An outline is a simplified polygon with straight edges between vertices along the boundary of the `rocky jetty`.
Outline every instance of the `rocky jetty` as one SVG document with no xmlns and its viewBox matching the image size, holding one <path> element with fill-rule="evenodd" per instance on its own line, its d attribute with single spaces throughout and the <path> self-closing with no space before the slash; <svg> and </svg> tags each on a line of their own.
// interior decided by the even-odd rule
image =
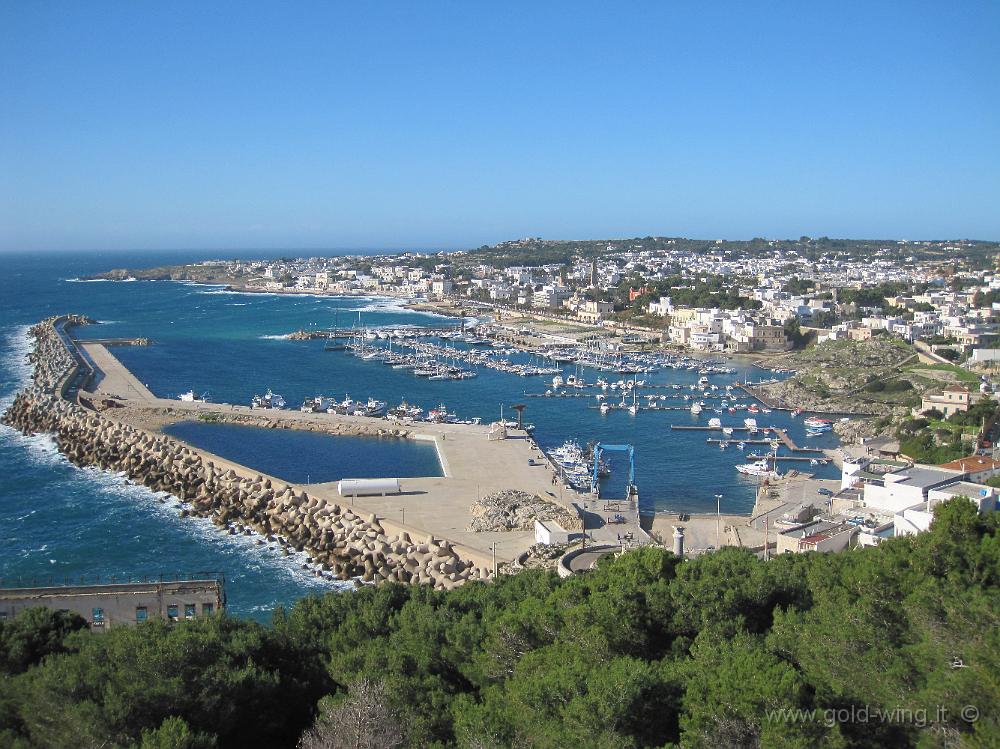
<svg viewBox="0 0 1000 749">
<path fill-rule="evenodd" d="M 78 365 L 73 355 L 64 346 L 54 323 L 68 318 L 52 318 L 31 329 L 36 342 L 33 358 L 35 366 L 35 384 L 19 394 L 1 420 L 24 433 L 53 433 L 61 452 L 77 466 L 94 466 L 121 473 L 153 490 L 170 493 L 183 503 L 182 515 L 206 517 L 230 534 L 258 534 L 285 547 L 306 553 L 320 574 L 345 580 L 353 578 L 368 582 L 396 581 L 451 589 L 471 579 L 489 579 L 489 571 L 461 558 L 449 542 L 431 537 L 413 538 L 406 532 L 390 533 L 375 515 L 362 516 L 336 504 L 332 504 L 285 484 L 278 485 L 258 474 L 241 475 L 234 470 L 223 470 L 179 441 L 117 421 L 60 397 L 59 385 Z"/>
<path fill-rule="evenodd" d="M 29 333 L 34 340 L 34 349 L 28 356 L 33 365 L 33 380 L 37 387 L 49 392 L 55 392 L 62 382 L 75 367 L 77 362 L 66 348 L 56 329 L 57 324 L 67 328 L 77 325 L 94 324 L 93 320 L 84 316 L 76 315 L 50 318 L 32 327 Z"/>
<path fill-rule="evenodd" d="M 501 490 L 482 498 L 470 508 L 474 518 L 467 530 L 478 532 L 529 530 L 533 529 L 535 520 L 553 520 L 567 530 L 577 529 L 582 527 L 578 516 L 563 507 L 540 496 L 517 490 Z"/>
</svg>

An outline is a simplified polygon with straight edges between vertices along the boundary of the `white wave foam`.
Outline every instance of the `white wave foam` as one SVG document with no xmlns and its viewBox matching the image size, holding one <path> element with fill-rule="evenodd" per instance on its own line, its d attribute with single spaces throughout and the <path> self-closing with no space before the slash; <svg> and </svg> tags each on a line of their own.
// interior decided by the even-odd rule
<svg viewBox="0 0 1000 749">
<path fill-rule="evenodd" d="M 63 279 L 64 282 L 77 283 L 88 283 L 111 282 L 115 282 L 119 283 L 126 282 L 137 282 L 139 279 L 132 277 L 121 279 L 95 278 L 86 279 L 76 278 Z"/>
<path fill-rule="evenodd" d="M 278 334 L 274 335 L 263 335 L 259 336 L 260 339 L 269 340 L 286 340 L 290 338 L 292 334 Z"/>
<path fill-rule="evenodd" d="M 272 543 L 257 544 L 257 540 L 263 538 L 258 534 L 245 535 L 241 534 L 233 535 L 220 531 L 209 519 L 195 516 L 180 517 L 179 512 L 184 506 L 177 497 L 165 492 L 155 492 L 141 484 L 134 483 L 123 473 L 113 473 L 89 466 L 79 470 L 90 482 L 98 486 L 103 493 L 141 506 L 143 510 L 161 517 L 182 532 L 194 537 L 199 541 L 219 547 L 228 552 L 252 558 L 241 562 L 242 569 L 250 571 L 266 566 L 288 575 L 299 585 L 324 589 L 340 587 L 345 583 L 316 577 L 313 572 L 321 568 L 309 563 L 307 553 L 290 550 L 288 556 L 282 556 L 280 544 Z"/>
<path fill-rule="evenodd" d="M 9 375 L 14 386 L 11 392 L 3 394 L 0 398 L 0 413 L 4 412 L 13 402 L 16 392 L 28 386 L 31 382 L 32 366 L 27 357 L 34 351 L 35 341 L 30 335 L 30 325 L 22 325 L 15 328 L 7 335 L 0 362 L 3 372 Z"/>
<path fill-rule="evenodd" d="M 350 584 L 318 577 L 314 573 L 319 567 L 309 563 L 306 553 L 290 550 L 288 556 L 282 556 L 280 544 L 272 543 L 257 544 L 255 540 L 263 538 L 255 533 L 249 536 L 240 534 L 232 535 L 220 531 L 209 519 L 193 516 L 181 519 L 179 512 L 184 506 L 177 497 L 165 492 L 156 492 L 129 479 L 125 474 L 106 471 L 96 467 L 74 467 L 59 451 L 54 438 L 49 434 L 23 435 L 13 429 L 3 427 L 13 438 L 10 442 L 24 448 L 29 460 L 36 465 L 46 467 L 66 466 L 75 468 L 70 480 L 86 483 L 111 500 L 137 505 L 146 512 L 162 518 L 179 531 L 193 537 L 200 542 L 218 547 L 227 553 L 241 555 L 240 570 L 250 572 L 264 568 L 281 572 L 303 587 L 329 590 L 344 587 Z M 31 516 L 32 512 L 17 520 Z"/>
</svg>

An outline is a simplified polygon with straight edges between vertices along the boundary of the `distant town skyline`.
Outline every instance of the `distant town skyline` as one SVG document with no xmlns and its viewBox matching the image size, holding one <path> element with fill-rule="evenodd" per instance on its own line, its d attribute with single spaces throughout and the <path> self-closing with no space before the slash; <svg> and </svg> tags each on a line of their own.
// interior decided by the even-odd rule
<svg viewBox="0 0 1000 749">
<path fill-rule="evenodd" d="M 1000 55 L 994 42 L 1000 11 L 996 2 L 971 2 L 947 7 L 929 3 L 875 2 L 804 6 L 793 3 L 717 3 L 693 8 L 644 2 L 613 8 L 593 3 L 511 3 L 492 7 L 463 4 L 301 4 L 290 10 L 261 3 L 177 4 L 157 7 L 41 2 L 0 8 L 0 251 L 186 249 L 220 252 L 240 250 L 462 249 L 528 236 L 562 239 L 620 238 L 651 235 L 735 239 L 817 236 L 882 239 L 1000 239 Z"/>
</svg>

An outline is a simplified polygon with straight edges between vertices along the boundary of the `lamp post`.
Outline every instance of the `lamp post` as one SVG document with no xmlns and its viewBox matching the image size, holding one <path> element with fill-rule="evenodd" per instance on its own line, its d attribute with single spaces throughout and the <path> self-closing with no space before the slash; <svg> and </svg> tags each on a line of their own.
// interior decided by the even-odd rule
<svg viewBox="0 0 1000 749">
<path fill-rule="evenodd" d="M 717 549 L 721 547 L 721 502 L 722 494 L 716 494 L 715 497 L 717 501 Z"/>
</svg>

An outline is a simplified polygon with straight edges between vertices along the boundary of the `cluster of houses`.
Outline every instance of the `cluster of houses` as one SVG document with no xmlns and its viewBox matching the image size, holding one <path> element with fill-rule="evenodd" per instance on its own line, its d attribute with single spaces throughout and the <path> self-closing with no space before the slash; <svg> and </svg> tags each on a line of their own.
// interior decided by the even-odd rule
<svg viewBox="0 0 1000 749">
<path fill-rule="evenodd" d="M 985 482 L 1000 475 L 1000 462 L 991 457 L 977 455 L 961 458 L 939 466 L 905 463 L 875 454 L 863 447 L 846 450 L 840 490 L 827 496 L 825 509 L 807 503 L 788 513 L 776 524 L 776 552 L 781 553 L 796 553 L 808 551 L 838 551 L 859 546 L 874 546 L 891 537 L 916 534 L 929 529 L 936 505 L 956 497 L 965 497 L 981 513 L 997 511 L 999 491 Z"/>
<path fill-rule="evenodd" d="M 819 340 L 865 340 L 883 332 L 910 342 L 925 340 L 973 354 L 976 361 L 1000 360 L 1000 352 L 986 348 L 999 332 L 994 319 L 1000 312 L 1000 302 L 978 309 L 973 302 L 977 292 L 1000 291 L 1000 277 L 986 272 L 959 290 L 950 290 L 935 264 L 897 262 L 898 248 L 887 247 L 860 261 L 841 254 L 810 260 L 774 241 L 772 252 L 742 255 L 717 242 L 718 250 L 693 252 L 672 248 L 673 239 L 652 250 L 637 242 L 610 244 L 598 259 L 578 258 L 571 263 L 499 268 L 462 262 L 465 253 L 433 254 L 415 252 L 365 257 L 322 257 L 229 263 L 230 274 L 245 277 L 248 288 L 354 294 L 379 294 L 436 299 L 469 299 L 484 303 L 561 315 L 589 325 L 618 325 L 613 302 L 604 301 L 623 279 L 641 276 L 647 284 L 680 275 L 692 283 L 712 277 L 732 277 L 733 290 L 748 301 L 746 309 L 686 308 L 673 304 L 668 294 L 648 304 L 648 316 L 664 320 L 654 327 L 663 340 L 697 350 L 742 352 L 786 350 L 790 345 L 783 331 L 786 321 L 795 320 L 806 330 L 814 330 Z M 889 283 L 929 288 L 925 293 L 889 297 L 879 307 L 863 308 L 838 301 L 838 289 L 870 287 Z M 811 293 L 792 293 L 789 281 L 808 281 Z M 644 286 L 633 291 L 636 296 L 646 290 Z"/>
</svg>

